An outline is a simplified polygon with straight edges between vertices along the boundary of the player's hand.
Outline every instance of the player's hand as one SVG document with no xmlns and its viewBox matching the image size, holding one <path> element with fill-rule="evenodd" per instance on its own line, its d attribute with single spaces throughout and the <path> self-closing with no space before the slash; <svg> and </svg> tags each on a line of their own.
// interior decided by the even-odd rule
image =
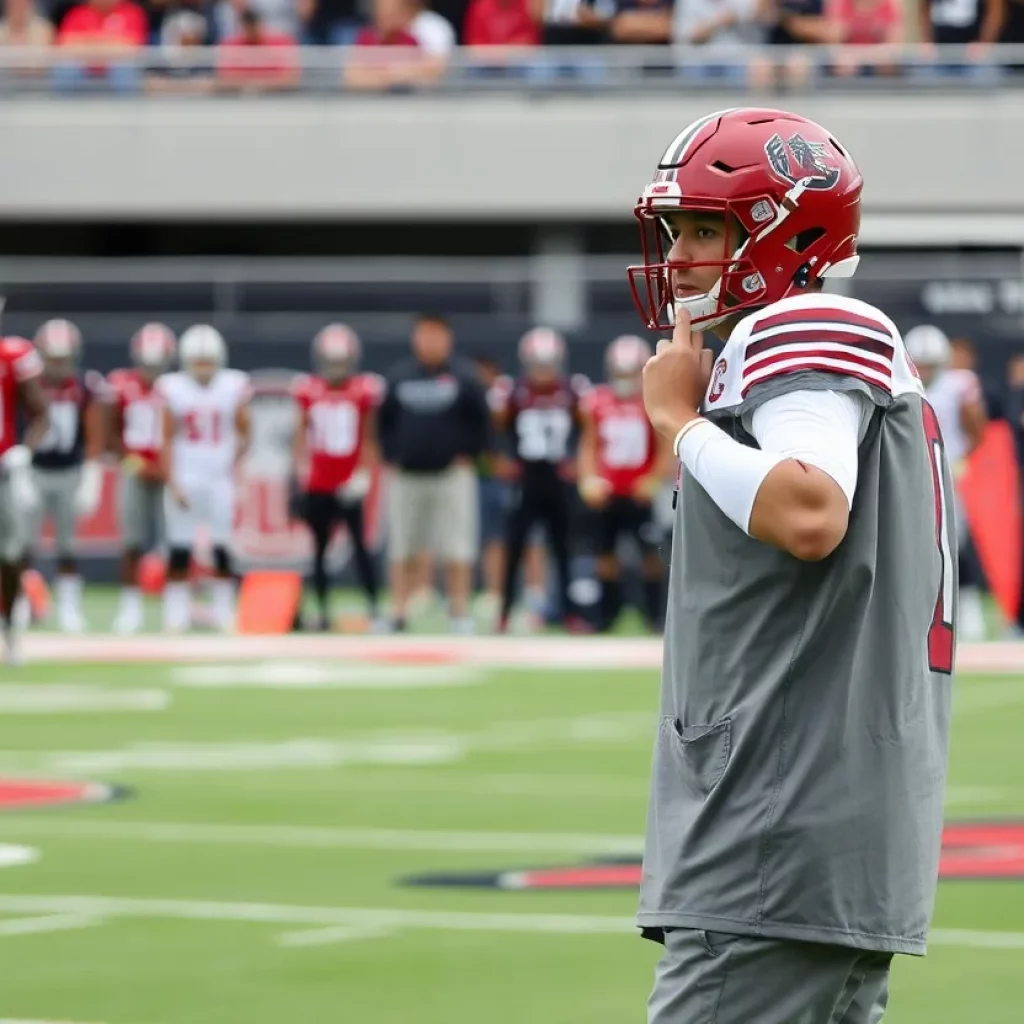
<svg viewBox="0 0 1024 1024">
<path fill-rule="evenodd" d="M 186 510 L 190 508 L 190 502 L 186 494 L 173 482 L 168 482 L 167 486 L 172 499 L 180 507 Z"/>
<path fill-rule="evenodd" d="M 124 457 L 121 462 L 122 470 L 128 475 L 133 476 L 137 476 L 145 469 L 145 460 L 140 456 L 136 454 L 129 454 Z"/>
<path fill-rule="evenodd" d="M 652 473 L 639 478 L 633 488 L 633 496 L 635 500 L 648 504 L 652 502 L 661 485 L 661 479 Z"/>
<path fill-rule="evenodd" d="M 585 504 L 594 509 L 599 509 L 605 505 L 610 494 L 610 483 L 605 479 L 597 475 L 584 477 L 579 481 L 578 488 L 581 497 Z"/>
<path fill-rule="evenodd" d="M 678 309 L 672 340 L 662 339 L 657 346 L 657 354 L 648 361 L 643 370 L 643 395 L 645 408 L 649 419 L 656 432 L 672 439 L 682 426 L 697 416 L 709 383 L 714 361 L 713 353 L 704 347 L 702 334 L 691 330 L 689 314 Z"/>
</svg>

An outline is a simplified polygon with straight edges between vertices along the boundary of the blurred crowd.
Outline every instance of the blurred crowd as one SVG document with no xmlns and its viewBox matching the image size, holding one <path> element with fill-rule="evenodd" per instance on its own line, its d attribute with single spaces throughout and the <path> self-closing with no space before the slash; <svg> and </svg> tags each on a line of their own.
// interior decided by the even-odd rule
<svg viewBox="0 0 1024 1024">
<path fill-rule="evenodd" d="M 485 71 L 529 65 L 529 47 L 604 44 L 646 45 L 679 44 L 705 49 L 709 56 L 685 69 L 706 77 L 762 86 L 779 74 L 792 84 L 809 76 L 816 64 L 789 51 L 783 60 L 771 59 L 771 46 L 845 47 L 827 58 L 827 71 L 834 76 L 893 74 L 896 68 L 891 48 L 913 43 L 920 70 L 951 75 L 985 69 L 989 44 L 1024 42 L 1024 0 L 137 0 L 4 0 L 0 47 L 58 47 L 67 51 L 53 71 L 54 85 L 75 88 L 90 80 L 126 90 L 143 88 L 204 91 L 215 88 L 289 89 L 303 81 L 298 47 L 312 45 L 352 48 L 343 61 L 342 78 L 349 88 L 375 89 L 422 85 L 440 77 L 458 46 Z M 928 56 L 933 45 L 963 45 L 980 66 L 950 65 Z M 215 60 L 190 60 L 188 50 L 215 46 Z"/>
</svg>

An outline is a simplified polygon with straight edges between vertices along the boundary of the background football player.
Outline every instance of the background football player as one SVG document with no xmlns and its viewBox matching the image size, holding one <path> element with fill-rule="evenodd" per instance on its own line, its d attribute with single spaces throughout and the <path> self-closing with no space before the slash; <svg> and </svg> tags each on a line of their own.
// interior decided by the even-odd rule
<svg viewBox="0 0 1024 1024">
<path fill-rule="evenodd" d="M 49 428 L 33 453 L 33 478 L 39 498 L 39 512 L 34 518 L 34 549 L 38 549 L 40 535 L 47 518 L 54 524 L 56 563 L 55 595 L 58 626 L 65 632 L 79 632 L 86 628 L 82 612 L 82 583 L 75 552 L 75 521 L 94 515 L 101 500 L 103 477 L 100 459 L 106 447 L 103 377 L 93 372 L 80 373 L 82 338 L 77 326 L 67 320 L 55 319 L 42 324 L 33 339 L 44 364 L 41 386 L 49 407 Z"/>
<path fill-rule="evenodd" d="M 566 625 L 574 629 L 583 628 L 569 595 L 569 494 L 564 474 L 579 416 L 579 394 L 565 374 L 566 343 L 560 334 L 548 328 L 537 327 L 523 335 L 518 350 L 523 373 L 500 393 L 492 391 L 489 401 L 497 428 L 508 432 L 518 472 L 514 502 L 508 523 L 502 606 L 498 622 L 498 632 L 506 632 L 517 589 L 519 572 L 526 540 L 535 523 L 544 523 L 558 582 L 560 612 Z"/>
<path fill-rule="evenodd" d="M 941 329 L 933 325 L 920 325 L 907 332 L 905 343 L 925 386 L 927 399 L 935 411 L 957 490 L 957 532 L 960 588 L 959 593 L 960 629 L 965 640 L 975 641 L 985 639 L 986 632 L 981 591 L 981 571 L 971 544 L 968 520 L 959 488 L 968 457 L 981 442 L 987 421 L 987 417 L 980 380 L 972 370 L 951 365 L 954 352 L 949 339 Z"/>
<path fill-rule="evenodd" d="M 164 405 L 164 438 L 162 466 L 167 483 L 164 496 L 168 557 L 167 582 L 164 595 L 164 627 L 170 632 L 184 631 L 190 624 L 189 568 L 200 525 L 208 530 L 213 552 L 213 614 L 217 627 L 225 631 L 234 627 L 234 586 L 230 550 L 235 510 L 235 473 L 247 450 L 250 436 L 250 383 L 247 373 L 226 367 L 227 349 L 223 338 L 214 327 L 200 323 L 183 332 L 179 344 L 180 371 L 164 375 L 157 386 Z"/>
<path fill-rule="evenodd" d="M 297 473 L 304 467 L 301 491 L 301 515 L 312 533 L 314 544 L 312 582 L 319 609 L 318 629 L 330 629 L 326 553 L 335 526 L 343 523 L 348 529 L 361 584 L 366 594 L 371 618 L 378 627 L 378 573 L 364 540 L 364 501 L 379 463 L 374 414 L 381 397 L 381 383 L 374 375 L 357 373 L 361 352 L 360 340 L 352 329 L 342 324 L 331 324 L 320 330 L 313 340 L 312 356 L 315 373 L 297 378 L 292 391 L 300 413 L 293 443 L 293 463 Z"/>
<path fill-rule="evenodd" d="M 135 633 L 143 626 L 143 602 L 138 577 L 140 560 L 143 554 L 160 546 L 164 538 L 164 481 L 161 453 L 164 442 L 163 402 L 155 387 L 157 379 L 170 368 L 175 355 L 176 341 L 174 333 L 163 323 L 148 323 L 137 331 L 129 343 L 132 368 L 114 370 L 107 378 L 107 395 L 110 406 L 109 442 L 120 460 L 119 511 L 122 552 L 120 572 L 122 587 L 114 628 L 118 633 Z"/>
<path fill-rule="evenodd" d="M 0 339 L 0 623 L 4 636 L 4 656 L 8 663 L 16 663 L 19 655 L 13 610 L 20 591 L 22 570 L 31 534 L 31 518 L 37 514 L 39 499 L 32 477 L 32 453 L 46 434 L 49 424 L 46 399 L 41 386 L 43 365 L 36 349 L 26 339 L 12 337 Z M 23 412 L 27 421 L 22 441 L 18 443 L 17 420 L 19 411 Z"/>
<path fill-rule="evenodd" d="M 670 443 L 656 434 L 644 410 L 642 394 L 642 369 L 652 353 L 649 344 L 640 337 L 627 335 L 615 339 L 608 347 L 605 359 L 606 383 L 593 388 L 583 396 L 580 407 L 581 431 L 578 453 L 578 488 L 585 503 L 597 511 L 596 536 L 597 574 L 602 586 L 599 629 L 608 631 L 613 625 L 622 607 L 621 569 L 617 555 L 617 543 L 623 535 L 632 538 L 640 550 L 644 593 L 643 613 L 651 631 L 660 631 L 663 617 L 662 584 L 662 557 L 659 551 L 659 532 L 653 520 L 652 503 L 670 470 L 672 455 Z"/>
</svg>

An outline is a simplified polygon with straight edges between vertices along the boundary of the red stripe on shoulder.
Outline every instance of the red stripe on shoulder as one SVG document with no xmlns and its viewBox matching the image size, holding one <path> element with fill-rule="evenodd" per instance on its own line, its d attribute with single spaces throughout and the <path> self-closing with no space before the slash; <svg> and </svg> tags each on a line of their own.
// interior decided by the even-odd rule
<svg viewBox="0 0 1024 1024">
<path fill-rule="evenodd" d="M 772 365 L 787 361 L 799 360 L 801 365 L 787 368 L 787 372 L 799 372 L 803 367 L 803 363 L 830 359 L 847 365 L 862 366 L 873 370 L 882 375 L 888 376 L 891 372 L 891 367 L 883 366 L 877 361 L 859 354 L 854 350 L 846 350 L 839 352 L 808 347 L 798 352 L 781 352 L 768 355 L 745 364 L 743 370 L 744 377 Z M 831 340 L 822 337 L 820 341 Z"/>
<path fill-rule="evenodd" d="M 879 319 L 836 307 L 799 307 L 792 310 L 767 315 L 757 320 L 751 329 L 752 334 L 777 327 L 793 324 L 819 324 L 823 322 L 831 322 L 869 329 L 892 338 L 891 330 Z"/>
<path fill-rule="evenodd" d="M 787 345 L 828 343 L 842 345 L 853 351 L 871 352 L 891 360 L 894 355 L 894 344 L 860 334 L 826 329 L 822 325 L 808 324 L 806 325 L 794 325 L 768 337 L 761 337 L 759 333 L 753 333 L 745 349 L 745 358 L 749 360 L 764 352 Z"/>
<path fill-rule="evenodd" d="M 888 394 L 891 394 L 891 384 L 883 383 L 852 366 L 845 366 L 841 369 L 810 358 L 806 363 L 799 366 L 777 370 L 743 386 L 741 392 L 741 397 L 746 398 L 751 389 L 775 378 L 796 372 L 809 371 L 821 372 L 854 378 Z"/>
</svg>

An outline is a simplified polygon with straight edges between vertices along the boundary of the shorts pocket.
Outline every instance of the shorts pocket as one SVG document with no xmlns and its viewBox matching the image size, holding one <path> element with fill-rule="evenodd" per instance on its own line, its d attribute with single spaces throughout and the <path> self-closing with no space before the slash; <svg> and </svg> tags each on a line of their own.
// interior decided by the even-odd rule
<svg viewBox="0 0 1024 1024">
<path fill-rule="evenodd" d="M 697 935 L 706 954 L 713 959 L 718 959 L 728 952 L 733 946 L 741 940 L 743 936 L 706 930 L 698 930 Z"/>
</svg>

